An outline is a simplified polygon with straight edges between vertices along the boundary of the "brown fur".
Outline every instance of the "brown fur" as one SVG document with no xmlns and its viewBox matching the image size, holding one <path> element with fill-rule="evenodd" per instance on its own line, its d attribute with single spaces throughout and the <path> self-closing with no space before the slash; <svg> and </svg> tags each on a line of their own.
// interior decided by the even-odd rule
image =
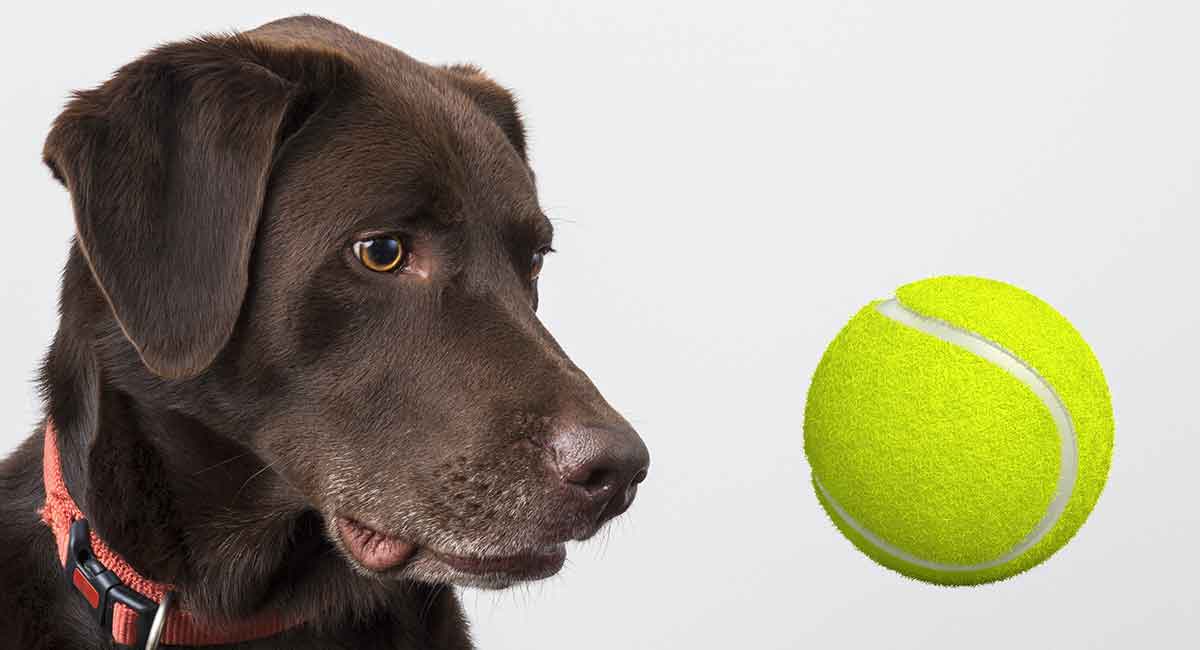
<svg viewBox="0 0 1200 650">
<path fill-rule="evenodd" d="M 531 258 L 550 244 L 552 227 L 539 209 L 521 120 L 512 96 L 473 66 L 432 67 L 323 19 L 297 16 L 245 32 L 164 45 L 125 67 L 95 90 L 80 92 L 56 121 L 46 143 L 45 160 L 72 195 L 78 233 L 63 275 L 60 327 L 41 373 L 47 413 L 57 423 L 67 485 L 97 531 L 147 577 L 177 584 L 182 606 L 215 622 L 270 608 L 303 615 L 307 625 L 244 648 L 470 648 L 454 585 L 503 588 L 513 579 L 453 572 L 432 551 L 487 559 L 588 536 L 627 507 L 648 463 L 645 446 L 539 324 Z M 40 428 L 0 468 L 0 648 L 108 648 L 86 607 L 60 578 L 52 537 L 36 515 L 42 496 Z M 404 566 L 378 574 L 356 563 L 337 534 L 334 515 L 352 518 L 421 547 Z M 374 273 L 350 253 L 354 240 L 383 232 L 402 236 L 420 273 Z"/>
</svg>

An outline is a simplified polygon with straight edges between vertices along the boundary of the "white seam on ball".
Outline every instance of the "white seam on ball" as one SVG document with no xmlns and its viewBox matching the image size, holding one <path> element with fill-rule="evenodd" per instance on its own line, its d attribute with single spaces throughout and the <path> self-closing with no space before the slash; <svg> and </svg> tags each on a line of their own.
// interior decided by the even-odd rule
<svg viewBox="0 0 1200 650">
<path fill-rule="evenodd" d="M 1049 411 L 1058 431 L 1060 442 L 1060 469 L 1054 497 L 1041 518 L 1029 533 L 1005 554 L 993 560 L 971 565 L 946 564 L 920 558 L 882 539 L 849 515 L 814 475 L 814 483 L 832 509 L 855 531 L 880 550 L 901 560 L 927 569 L 948 572 L 966 572 L 982 570 L 1002 565 L 1020 556 L 1044 538 L 1059 521 L 1071 497 L 1078 473 L 1078 455 L 1076 435 L 1069 412 L 1053 388 L 1034 370 L 1018 357 L 993 341 L 940 320 L 919 314 L 909 309 L 893 298 L 876 304 L 876 310 L 887 318 L 957 346 L 997 366 L 1028 387 Z"/>
</svg>

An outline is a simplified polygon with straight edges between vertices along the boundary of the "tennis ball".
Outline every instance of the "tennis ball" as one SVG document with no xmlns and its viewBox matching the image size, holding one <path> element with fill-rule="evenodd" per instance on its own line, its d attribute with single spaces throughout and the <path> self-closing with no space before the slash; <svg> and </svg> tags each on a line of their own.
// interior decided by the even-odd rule
<svg viewBox="0 0 1200 650">
<path fill-rule="evenodd" d="M 1062 315 L 1033 295 L 1005 283 L 976 277 L 948 276 L 901 286 L 894 299 L 873 302 L 857 313 L 830 344 L 814 373 L 805 411 L 805 446 L 818 499 L 839 530 L 872 559 L 909 577 L 944 585 L 973 585 L 1005 579 L 1041 563 L 1069 541 L 1087 517 L 1102 491 L 1111 461 L 1113 420 L 1109 393 L 1100 366 L 1085 341 Z"/>
</svg>

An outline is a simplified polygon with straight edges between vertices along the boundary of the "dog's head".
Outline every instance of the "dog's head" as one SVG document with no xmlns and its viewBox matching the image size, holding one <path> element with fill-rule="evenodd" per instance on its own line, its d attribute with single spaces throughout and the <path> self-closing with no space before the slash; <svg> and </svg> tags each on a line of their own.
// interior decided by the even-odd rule
<svg viewBox="0 0 1200 650">
<path fill-rule="evenodd" d="M 322 515 L 328 535 L 358 572 L 495 587 L 554 574 L 564 561 L 563 541 L 586 538 L 629 506 L 648 466 L 648 453 L 635 432 L 567 357 L 536 317 L 538 275 L 552 244 L 552 226 L 539 208 L 520 119 L 511 95 L 471 66 L 431 67 L 325 20 L 305 17 L 272 23 L 252 32 L 166 45 L 123 68 L 104 86 L 78 94 L 55 124 L 46 146 L 46 161 L 73 194 L 78 245 L 138 368 L 119 369 L 122 359 L 108 359 L 120 388 L 176 412 L 250 449 Z"/>
</svg>

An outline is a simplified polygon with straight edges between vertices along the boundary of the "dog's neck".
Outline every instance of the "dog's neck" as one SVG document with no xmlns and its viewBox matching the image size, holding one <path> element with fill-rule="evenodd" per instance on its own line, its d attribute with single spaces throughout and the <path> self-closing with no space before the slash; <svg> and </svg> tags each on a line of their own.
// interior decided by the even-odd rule
<svg viewBox="0 0 1200 650">
<path fill-rule="evenodd" d="M 427 624 L 451 622 L 445 630 L 424 629 L 429 635 L 445 635 L 449 647 L 469 647 L 454 591 L 409 583 L 391 583 L 356 575 L 327 541 L 319 514 L 311 509 L 301 493 L 231 433 L 217 430 L 169 406 L 172 397 L 167 392 L 188 387 L 145 386 L 149 399 L 130 390 L 130 364 L 137 363 L 136 352 L 119 335 L 99 295 L 63 312 L 63 321 L 41 372 L 48 416 L 56 423 L 64 483 L 96 532 L 138 572 L 150 579 L 175 585 L 180 605 L 209 620 L 235 620 L 271 608 L 305 620 L 315 629 L 335 630 L 343 622 L 379 616 L 415 627 L 404 631 L 409 636 Z M 118 373 L 126 378 L 123 386 L 111 380 Z M 71 264 L 63 281 L 74 281 Z"/>
</svg>

